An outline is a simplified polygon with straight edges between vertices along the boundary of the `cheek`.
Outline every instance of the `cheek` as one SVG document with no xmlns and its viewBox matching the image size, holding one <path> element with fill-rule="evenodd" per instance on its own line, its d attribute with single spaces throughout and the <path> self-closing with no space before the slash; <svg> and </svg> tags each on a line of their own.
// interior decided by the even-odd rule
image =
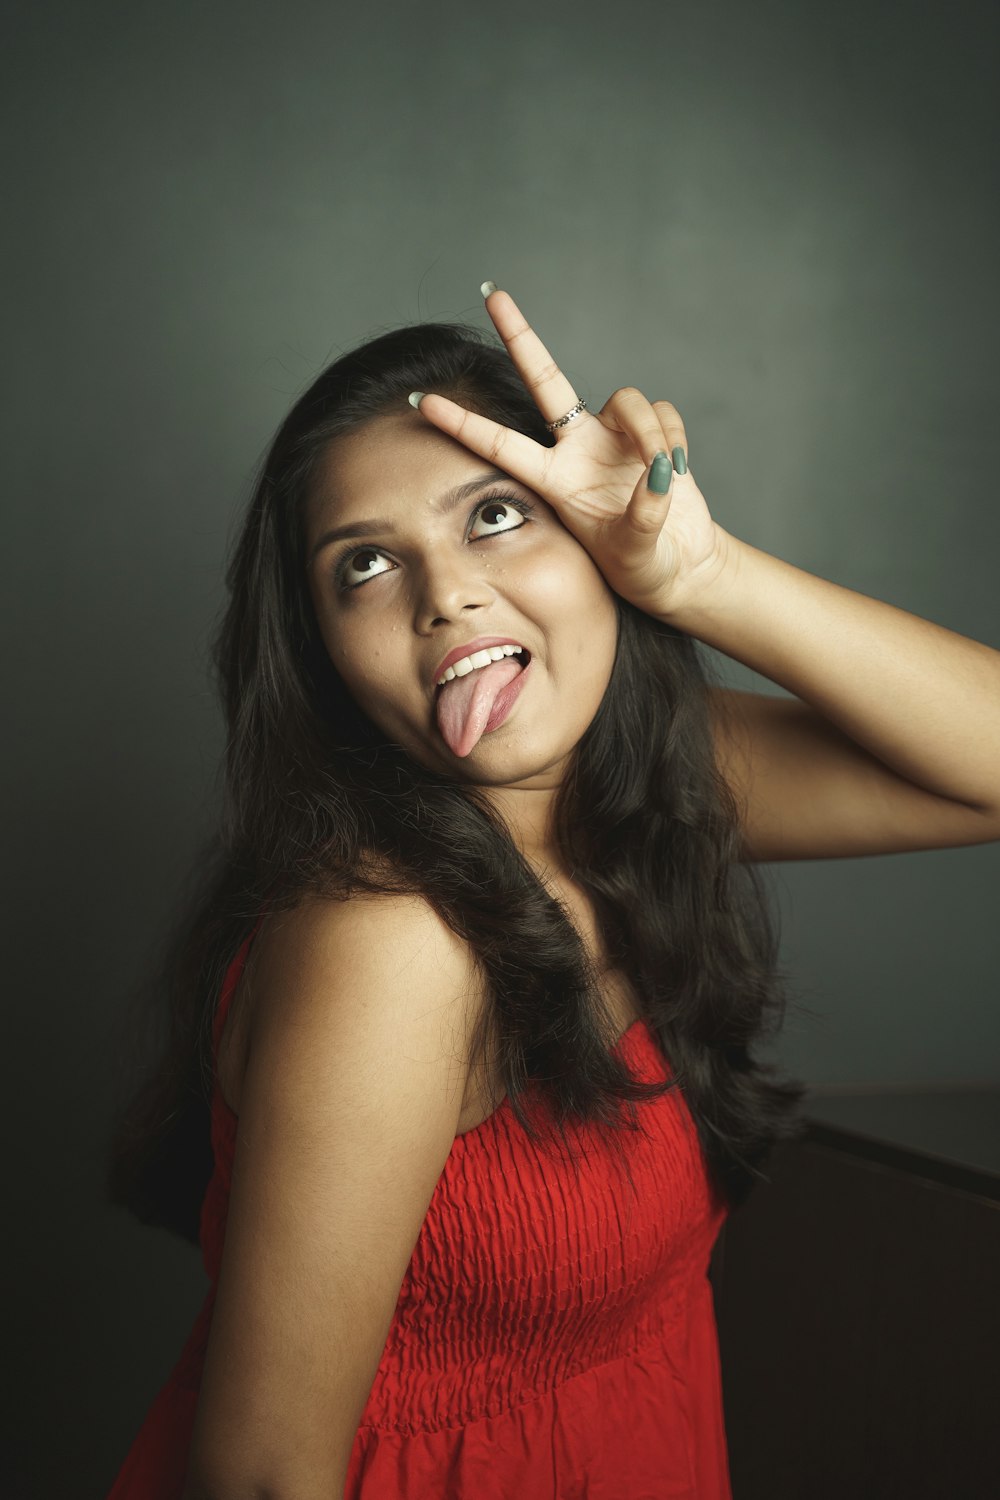
<svg viewBox="0 0 1000 1500">
<path fill-rule="evenodd" d="M 369 675 L 364 668 L 363 643 L 351 639 L 350 632 L 345 633 L 342 628 L 336 628 L 329 618 L 318 613 L 318 622 L 320 635 L 330 661 L 351 697 L 362 704 L 370 691 Z"/>
<path fill-rule="evenodd" d="M 563 549 L 533 571 L 526 581 L 532 611 L 537 610 L 538 618 L 550 620 L 554 628 L 564 625 L 581 642 L 581 655 L 589 651 L 599 663 L 605 654 L 602 647 L 606 637 L 613 657 L 617 638 L 617 612 L 614 594 L 599 570 L 582 548 L 574 543 L 571 550 Z"/>
<path fill-rule="evenodd" d="M 405 697 L 405 686 L 394 667 L 394 653 L 373 645 L 363 637 L 356 642 L 340 640 L 337 644 L 336 653 L 331 652 L 331 658 L 352 697 L 366 710 L 381 714 L 388 712 Z"/>
<path fill-rule="evenodd" d="M 393 671 L 397 655 L 394 649 L 372 643 L 373 630 L 370 622 L 352 617 L 349 610 L 334 619 L 330 610 L 323 611 L 313 591 L 312 595 L 320 635 L 327 653 L 347 692 L 357 705 L 374 720 L 384 722 L 407 696 L 405 685 Z M 397 629 L 394 625 L 388 628 L 390 633 Z"/>
<path fill-rule="evenodd" d="M 593 608 L 601 591 L 607 589 L 603 579 L 585 551 L 571 537 L 555 534 L 546 546 L 538 546 L 512 562 L 505 560 L 497 567 L 496 578 L 517 595 L 517 601 L 525 610 L 541 619 L 575 618 Z"/>
</svg>

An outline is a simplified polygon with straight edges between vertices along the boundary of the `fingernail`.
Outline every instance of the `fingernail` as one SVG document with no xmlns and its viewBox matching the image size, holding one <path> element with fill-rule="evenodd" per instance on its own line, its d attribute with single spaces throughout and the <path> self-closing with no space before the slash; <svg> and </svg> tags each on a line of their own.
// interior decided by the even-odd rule
<svg viewBox="0 0 1000 1500">
<path fill-rule="evenodd" d="M 484 298 L 486 298 L 493 292 L 497 290 L 497 284 L 492 281 L 485 281 L 481 284 L 480 291 Z"/>
<path fill-rule="evenodd" d="M 408 399 L 409 402 L 415 409 L 419 409 L 420 403 L 425 393 L 418 391 L 414 391 L 409 394 Z"/>
<path fill-rule="evenodd" d="M 648 489 L 661 495 L 666 493 L 670 485 L 672 472 L 670 460 L 664 451 L 659 451 L 655 456 L 650 468 L 647 484 Z"/>
<path fill-rule="evenodd" d="M 672 451 L 673 462 L 677 473 L 683 475 L 688 472 L 688 468 L 683 448 L 677 445 Z"/>
</svg>

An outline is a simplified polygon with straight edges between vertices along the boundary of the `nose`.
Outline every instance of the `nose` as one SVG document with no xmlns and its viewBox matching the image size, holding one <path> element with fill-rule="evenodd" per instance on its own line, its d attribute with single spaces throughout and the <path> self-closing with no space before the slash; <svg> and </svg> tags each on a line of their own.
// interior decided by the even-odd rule
<svg viewBox="0 0 1000 1500">
<path fill-rule="evenodd" d="M 493 598 L 493 590 L 478 569 L 474 570 L 456 560 L 445 562 L 439 561 L 425 569 L 418 614 L 421 627 L 443 623 L 460 618 L 464 612 L 489 606 Z"/>
</svg>

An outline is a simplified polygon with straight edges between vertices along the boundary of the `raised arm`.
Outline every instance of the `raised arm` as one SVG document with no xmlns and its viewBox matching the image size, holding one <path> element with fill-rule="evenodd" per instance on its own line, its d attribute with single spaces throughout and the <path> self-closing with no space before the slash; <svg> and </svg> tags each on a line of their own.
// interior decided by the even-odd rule
<svg viewBox="0 0 1000 1500">
<path fill-rule="evenodd" d="M 185 1500 L 227 1500 L 265 1494 L 271 1500 L 327 1500 L 343 1494 L 352 1445 L 387 1337 L 400 1287 L 434 1189 L 453 1144 L 468 1076 L 468 1044 L 482 993 L 469 950 L 420 897 L 357 896 L 343 903 L 314 900 L 265 920 L 250 955 L 250 1053 L 243 1088 L 223 1259 L 191 1449 Z"/>
<path fill-rule="evenodd" d="M 811 859 L 896 853 L 969 845 L 1000 840 L 1000 651 L 879 600 L 815 576 L 732 537 L 726 537 L 725 562 L 710 585 L 663 618 L 796 694 L 796 699 L 715 689 L 711 696 L 721 762 L 745 803 L 746 858 L 753 860 Z"/>
<path fill-rule="evenodd" d="M 635 607 L 716 648 L 796 695 L 796 702 L 768 695 L 713 690 L 711 703 L 719 762 L 745 809 L 744 857 L 749 860 L 814 859 L 950 847 L 1000 841 L 1000 651 L 902 610 L 805 572 L 742 541 L 715 523 L 690 468 L 690 447 L 681 415 L 669 401 L 650 402 L 634 387 L 619 388 L 596 415 L 580 408 L 577 393 L 508 293 L 484 282 L 487 309 L 539 411 L 555 433 L 555 446 L 545 446 L 438 393 L 412 393 L 426 420 L 541 495 L 590 555 L 612 589 Z"/>
</svg>

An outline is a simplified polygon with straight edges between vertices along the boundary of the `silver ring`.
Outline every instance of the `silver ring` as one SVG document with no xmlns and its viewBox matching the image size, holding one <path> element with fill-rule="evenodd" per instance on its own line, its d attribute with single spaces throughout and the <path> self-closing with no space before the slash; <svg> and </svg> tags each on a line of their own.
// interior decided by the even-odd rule
<svg viewBox="0 0 1000 1500">
<path fill-rule="evenodd" d="M 581 399 L 577 403 L 569 412 L 559 419 L 545 424 L 548 430 L 553 431 L 566 425 L 583 411 L 587 405 L 586 400 Z"/>
</svg>

